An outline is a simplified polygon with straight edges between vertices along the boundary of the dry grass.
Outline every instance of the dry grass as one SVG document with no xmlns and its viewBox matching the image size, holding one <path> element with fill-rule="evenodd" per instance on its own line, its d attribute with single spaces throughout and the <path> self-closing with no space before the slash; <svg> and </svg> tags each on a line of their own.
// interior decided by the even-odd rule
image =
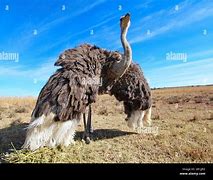
<svg viewBox="0 0 213 180">
<path fill-rule="evenodd" d="M 93 136 L 93 141 L 88 145 L 81 141 L 83 127 L 82 123 L 79 127 L 76 136 L 76 145 L 67 147 L 58 147 L 53 149 L 45 148 L 40 149 L 34 152 L 19 150 L 25 138 L 25 128 L 29 121 L 31 113 L 35 104 L 35 98 L 28 97 L 22 98 L 5 97 L 0 99 L 0 151 L 3 162 L 22 163 L 28 162 L 33 163 L 47 163 L 52 162 L 65 163 L 92 163 L 96 162 L 107 163 L 127 163 L 177 162 L 213 162 L 213 103 L 212 99 L 213 95 L 213 86 L 204 86 L 202 87 L 193 87 L 177 88 L 159 89 L 153 90 L 153 113 L 152 115 L 153 123 L 152 127 L 158 127 L 158 134 L 143 133 L 137 134 L 127 127 L 124 119 L 125 115 L 123 112 L 123 105 L 112 97 L 106 95 L 100 96 L 97 102 L 93 106 L 93 123 L 95 130 Z"/>
</svg>

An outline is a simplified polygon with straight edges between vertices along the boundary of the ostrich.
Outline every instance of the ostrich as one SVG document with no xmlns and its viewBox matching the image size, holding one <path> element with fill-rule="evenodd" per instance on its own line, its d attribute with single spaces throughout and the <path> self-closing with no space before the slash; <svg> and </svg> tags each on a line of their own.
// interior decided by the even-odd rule
<svg viewBox="0 0 213 180">
<path fill-rule="evenodd" d="M 103 89 L 113 85 L 113 83 L 126 72 L 131 63 L 132 57 L 131 49 L 126 39 L 127 32 L 130 25 L 130 14 L 127 14 L 120 19 L 121 36 L 121 40 L 124 50 L 124 56 L 119 53 L 105 50 L 93 45 L 83 44 L 76 48 L 67 50 L 61 54 L 55 64 L 57 66 L 61 66 L 49 79 L 48 81 L 42 89 L 39 95 L 34 109 L 32 113 L 31 121 L 28 127 L 25 141 L 22 148 L 26 149 L 35 150 L 41 147 L 47 146 L 48 147 L 54 147 L 60 145 L 67 146 L 74 143 L 74 138 L 75 130 L 86 109 L 86 107 L 95 102 L 99 90 L 100 78 L 103 82 Z"/>
<path fill-rule="evenodd" d="M 109 92 L 109 94 L 115 96 L 116 100 L 123 101 L 125 113 L 127 116 L 125 119 L 127 122 L 128 127 L 132 128 L 138 132 L 139 133 L 141 132 L 141 128 L 144 126 L 143 122 L 150 126 L 151 124 L 151 112 L 152 108 L 151 107 L 152 103 L 151 94 L 151 90 L 143 74 L 143 72 L 139 65 L 132 63 L 128 69 L 123 76 L 116 81 L 111 88 Z M 91 143 L 90 142 L 91 129 L 92 125 L 91 121 L 91 107 L 89 107 L 87 122 L 84 114 L 84 123 L 86 130 L 86 135 L 85 139 L 87 144 Z"/>
<path fill-rule="evenodd" d="M 139 132 L 143 126 L 143 122 L 150 126 L 151 124 L 151 107 L 152 103 L 151 94 L 151 90 L 143 74 L 143 72 L 139 65 L 132 63 L 124 75 L 115 83 L 110 92 L 111 95 L 114 95 L 117 100 L 122 101 L 123 101 L 124 106 L 125 114 L 127 114 L 126 120 L 129 127 L 135 129 Z"/>
</svg>

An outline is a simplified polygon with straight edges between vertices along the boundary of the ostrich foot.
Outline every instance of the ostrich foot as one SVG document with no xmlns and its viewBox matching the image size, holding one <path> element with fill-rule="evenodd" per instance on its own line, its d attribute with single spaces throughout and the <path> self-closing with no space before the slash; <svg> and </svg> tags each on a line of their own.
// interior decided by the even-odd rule
<svg viewBox="0 0 213 180">
<path fill-rule="evenodd" d="M 91 140 L 91 134 L 89 132 L 89 134 L 85 132 L 84 131 L 82 139 L 86 144 L 90 144 Z"/>
</svg>

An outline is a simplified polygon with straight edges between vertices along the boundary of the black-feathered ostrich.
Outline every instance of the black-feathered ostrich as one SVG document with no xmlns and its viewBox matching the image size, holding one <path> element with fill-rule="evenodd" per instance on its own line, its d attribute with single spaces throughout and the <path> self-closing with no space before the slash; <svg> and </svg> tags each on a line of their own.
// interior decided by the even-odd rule
<svg viewBox="0 0 213 180">
<path fill-rule="evenodd" d="M 86 107 L 95 101 L 99 91 L 99 83 L 102 78 L 102 92 L 109 87 L 126 72 L 131 63 L 132 57 L 131 49 L 126 39 L 127 32 L 130 24 L 130 16 L 128 13 L 120 19 L 121 35 L 121 39 L 124 50 L 124 55 L 119 54 L 121 53 L 108 51 L 92 45 L 84 44 L 76 48 L 67 50 L 59 56 L 59 58 L 55 64 L 57 66 L 62 66 L 62 68 L 58 69 L 49 79 L 45 86 L 42 89 L 37 100 L 37 102 L 33 112 L 31 121 L 28 127 L 26 138 L 23 147 L 32 150 L 34 150 L 45 146 L 50 147 L 54 147 L 58 145 L 62 145 L 67 146 L 75 141 L 73 139 L 75 132 L 75 130 L 86 109 Z"/>
<path fill-rule="evenodd" d="M 152 103 L 151 94 L 151 90 L 147 82 L 139 65 L 132 63 L 128 69 L 125 73 L 114 85 L 110 91 L 110 94 L 115 96 L 116 100 L 123 101 L 125 112 L 127 115 L 126 121 L 127 121 L 129 127 L 135 129 L 139 132 L 143 126 L 143 122 L 147 123 L 147 125 L 151 126 L 151 107 Z"/>
<path fill-rule="evenodd" d="M 127 116 L 125 120 L 127 121 L 127 125 L 135 130 L 139 133 L 141 132 L 141 128 L 142 128 L 144 124 L 142 123 L 145 122 L 149 127 L 151 124 L 151 113 L 152 107 L 151 90 L 143 74 L 143 72 L 139 65 L 132 63 L 128 69 L 121 78 L 118 79 L 113 85 L 109 91 L 109 95 L 114 95 L 117 100 L 122 101 L 124 105 L 124 109 Z M 85 115 L 84 113 L 84 115 L 85 137 L 84 137 L 87 144 L 90 143 L 90 136 L 92 132 L 91 130 L 92 128 L 92 119 L 91 104 L 89 107 L 87 121 Z"/>
<path fill-rule="evenodd" d="M 104 85 L 99 88 L 99 94 L 106 94 L 114 95 L 116 99 L 123 102 L 125 111 L 127 115 L 126 120 L 129 127 L 135 129 L 139 134 L 143 126 L 143 122 L 150 126 L 151 124 L 152 99 L 151 94 L 151 90 L 147 81 L 143 74 L 143 72 L 139 65 L 131 63 L 130 67 L 126 70 L 124 74 L 117 79 L 109 86 Z M 92 114 L 91 105 L 89 105 L 88 114 L 86 120 L 86 114 L 83 115 L 85 131 L 83 135 L 86 143 L 90 143 L 90 135 L 93 131 L 92 126 Z M 129 44 L 126 39 L 127 38 L 122 38 L 121 34 L 121 39 L 124 49 L 128 49 L 132 56 L 131 48 Z M 107 65 L 105 70 L 103 67 L 103 71 L 107 71 Z M 105 78 L 110 77 L 109 75 Z M 103 73 L 106 74 L 108 73 Z M 107 81 L 110 82 L 112 81 Z"/>
</svg>

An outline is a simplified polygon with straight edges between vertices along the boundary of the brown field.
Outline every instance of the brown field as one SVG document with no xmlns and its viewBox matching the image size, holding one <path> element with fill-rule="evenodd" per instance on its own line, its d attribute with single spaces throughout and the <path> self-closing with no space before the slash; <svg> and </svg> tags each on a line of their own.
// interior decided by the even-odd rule
<svg viewBox="0 0 213 180">
<path fill-rule="evenodd" d="M 0 98 L 0 152 L 1 157 L 0 162 L 25 163 L 25 162 L 40 163 L 55 163 L 53 162 L 63 163 L 129 163 L 178 162 L 213 162 L 213 86 L 202 86 L 198 87 L 191 87 L 173 88 L 152 90 L 153 98 L 152 128 L 146 128 L 140 135 L 128 128 L 124 119 L 126 117 L 123 111 L 123 105 L 114 98 L 107 95 L 99 96 L 98 100 L 93 106 L 93 122 L 94 128 L 93 141 L 88 145 L 81 141 L 81 137 L 83 128 L 83 124 L 81 123 L 76 134 L 76 144 L 68 147 L 58 147 L 54 149 L 43 148 L 33 152 L 20 150 L 20 148 L 23 143 L 25 136 L 25 128 L 29 121 L 31 113 L 34 107 L 36 99 L 31 97 L 22 98 L 4 97 Z M 152 132 L 145 130 L 154 130 Z"/>
</svg>

